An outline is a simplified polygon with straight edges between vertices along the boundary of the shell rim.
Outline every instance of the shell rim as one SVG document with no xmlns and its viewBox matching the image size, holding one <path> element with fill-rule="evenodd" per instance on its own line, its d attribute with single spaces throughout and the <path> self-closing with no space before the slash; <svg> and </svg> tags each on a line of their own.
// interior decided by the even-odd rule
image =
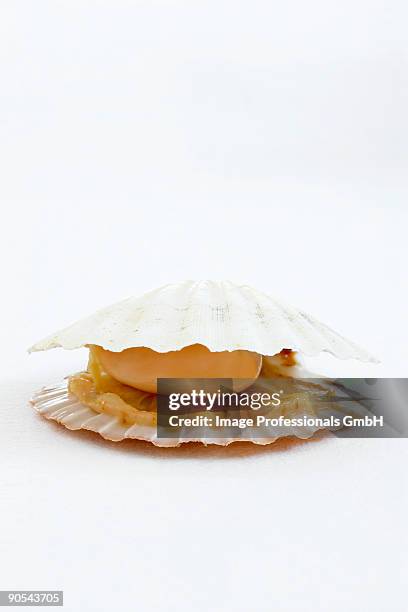
<svg viewBox="0 0 408 612">
<path fill-rule="evenodd" d="M 155 447 L 164 449 L 181 447 L 189 443 L 197 443 L 206 447 L 211 446 L 225 447 L 238 442 L 250 443 L 260 446 L 267 446 L 273 444 L 278 440 L 282 439 L 309 440 L 322 431 L 330 431 L 323 427 L 318 427 L 314 430 L 309 430 L 303 435 L 298 435 L 293 433 L 282 436 L 267 438 L 209 438 L 205 439 L 185 438 L 178 439 L 176 443 L 169 444 L 165 442 L 174 439 L 162 438 L 158 438 L 157 435 L 149 438 L 140 432 L 136 435 L 126 435 L 135 425 L 125 428 L 124 435 L 120 437 L 110 437 L 107 428 L 95 429 L 86 425 L 94 418 L 101 415 L 88 407 L 88 410 L 94 414 L 78 426 L 72 426 L 68 420 L 71 415 L 61 415 L 55 416 L 54 411 L 50 412 L 43 409 L 41 397 L 49 391 L 54 395 L 56 390 L 65 395 L 67 394 L 67 388 L 65 384 L 66 377 L 64 381 L 53 385 L 46 385 L 35 391 L 29 402 L 31 406 L 39 416 L 54 422 L 70 431 L 89 431 L 99 435 L 103 439 L 113 443 L 121 442 L 125 440 L 142 441 L 151 444 Z M 75 403 L 83 408 L 85 407 L 77 400 Z M 116 417 L 112 417 L 112 423 L 116 421 Z"/>
<path fill-rule="evenodd" d="M 176 345 L 171 351 L 163 350 L 153 344 L 151 345 L 141 344 L 137 345 L 133 344 L 123 344 L 120 349 L 114 349 L 106 343 L 92 342 L 82 343 L 71 346 L 64 345 L 60 343 L 51 343 L 48 346 L 37 348 L 39 342 L 33 345 L 26 351 L 30 354 L 36 352 L 43 352 L 59 348 L 70 351 L 82 348 L 87 348 L 91 345 L 99 346 L 104 349 L 113 352 L 120 352 L 132 348 L 148 348 L 158 353 L 177 352 L 188 346 L 195 344 L 200 344 L 204 346 L 211 352 L 231 352 L 239 350 L 257 353 L 259 351 L 254 350 L 253 345 L 250 349 L 247 345 L 225 348 L 213 348 L 207 341 L 197 341 L 194 343 L 181 343 Z M 314 357 L 324 353 L 329 354 L 336 359 L 343 361 L 351 360 L 366 363 L 380 364 L 381 360 L 364 351 L 368 357 L 357 357 L 348 355 L 340 356 L 334 352 L 327 348 L 315 351 L 306 351 L 292 347 L 287 346 L 283 346 L 277 351 L 258 353 L 266 356 L 270 357 L 278 354 L 281 350 L 288 349 L 296 352 L 301 355 L 305 355 L 309 357 Z"/>
</svg>

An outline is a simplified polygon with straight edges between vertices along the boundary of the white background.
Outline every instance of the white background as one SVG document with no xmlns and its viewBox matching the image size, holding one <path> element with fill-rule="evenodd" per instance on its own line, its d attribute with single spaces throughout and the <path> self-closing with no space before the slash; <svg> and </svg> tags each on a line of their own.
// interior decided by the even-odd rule
<svg viewBox="0 0 408 612">
<path fill-rule="evenodd" d="M 310 366 L 331 374 L 408 376 L 407 301 L 407 198 L 408 80 L 407 7 L 403 0 L 218 1 L 111 1 L 3 0 L 0 7 L 0 170 L 2 292 L 2 387 L 0 445 L 2 547 L 0 589 L 65 589 L 65 610 L 108 611 L 114 610 L 341 611 L 399 612 L 407 608 L 403 578 L 406 573 L 406 440 L 322 440 L 260 448 L 156 450 L 142 443 L 109 444 L 87 433 L 75 434 L 40 419 L 26 404 L 34 390 L 84 366 L 86 355 L 80 351 L 26 355 L 25 349 L 41 337 L 106 304 L 176 280 L 210 278 L 243 281 L 293 302 L 370 350 L 383 361 L 379 367 L 319 358 Z"/>
</svg>

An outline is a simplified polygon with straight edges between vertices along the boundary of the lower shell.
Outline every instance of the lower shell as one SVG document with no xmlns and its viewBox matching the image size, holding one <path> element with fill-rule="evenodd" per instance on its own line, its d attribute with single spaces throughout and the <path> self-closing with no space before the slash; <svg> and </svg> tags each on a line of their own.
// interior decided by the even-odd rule
<svg viewBox="0 0 408 612">
<path fill-rule="evenodd" d="M 135 425 L 126 426 L 115 416 L 99 413 L 80 403 L 75 396 L 68 392 L 66 380 L 57 385 L 46 387 L 37 392 L 31 400 L 31 404 L 45 418 L 56 421 L 71 430 L 88 430 L 98 433 L 104 438 L 111 441 L 120 441 L 126 439 L 133 439 L 147 441 L 159 447 L 175 447 L 188 442 L 199 442 L 205 445 L 215 445 L 226 446 L 234 442 L 250 442 L 260 445 L 265 445 L 273 443 L 279 438 L 292 436 L 302 439 L 307 439 L 313 436 L 321 428 L 316 426 L 312 427 L 305 426 L 301 427 L 286 428 L 284 432 L 277 430 L 276 435 L 266 438 L 244 436 L 237 438 L 205 438 L 193 439 L 189 437 L 163 438 L 158 438 L 156 427 Z"/>
</svg>

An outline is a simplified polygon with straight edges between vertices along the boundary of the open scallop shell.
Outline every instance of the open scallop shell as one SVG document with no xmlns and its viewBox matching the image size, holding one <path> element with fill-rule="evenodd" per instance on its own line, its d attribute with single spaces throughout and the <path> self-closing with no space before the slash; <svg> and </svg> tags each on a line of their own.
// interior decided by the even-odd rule
<svg viewBox="0 0 408 612">
<path fill-rule="evenodd" d="M 108 307 L 57 332 L 32 346 L 30 351 L 39 351 L 59 347 L 73 349 L 92 344 L 117 352 L 132 347 L 148 347 L 159 352 L 174 351 L 195 343 L 203 344 L 212 351 L 250 350 L 265 355 L 274 355 L 286 347 L 307 355 L 316 355 L 324 350 L 341 359 L 351 358 L 374 362 L 378 361 L 363 349 L 335 332 L 306 313 L 245 285 L 238 285 L 228 281 L 186 281 L 178 284 L 171 284 L 137 297 L 130 298 Z"/>
<path fill-rule="evenodd" d="M 29 351 L 40 351 L 58 347 L 73 349 L 88 345 L 97 345 L 116 352 L 133 347 L 148 347 L 159 352 L 175 351 L 192 344 L 203 344 L 212 351 L 230 351 L 243 349 L 269 356 L 275 355 L 286 347 L 307 355 L 316 355 L 324 350 L 341 359 L 353 358 L 373 362 L 377 361 L 364 350 L 335 332 L 306 313 L 244 285 L 237 285 L 227 281 L 186 282 L 168 285 L 141 296 L 124 300 L 75 323 L 35 344 Z M 117 417 L 98 413 L 83 405 L 68 391 L 66 381 L 56 386 L 45 388 L 35 394 L 31 402 L 39 413 L 62 424 L 69 429 L 84 429 L 96 432 L 107 439 L 115 441 L 130 438 L 148 441 L 158 446 L 177 446 L 182 443 L 195 441 L 190 438 L 159 439 L 155 427 L 124 426 Z M 227 445 L 235 441 L 249 441 L 259 444 L 268 444 L 283 436 L 291 435 L 305 439 L 311 437 L 319 428 L 301 427 L 277 432 L 267 439 L 253 438 L 211 438 L 196 440 L 205 444 Z M 302 376 L 301 368 L 292 368 L 292 376 Z"/>
</svg>

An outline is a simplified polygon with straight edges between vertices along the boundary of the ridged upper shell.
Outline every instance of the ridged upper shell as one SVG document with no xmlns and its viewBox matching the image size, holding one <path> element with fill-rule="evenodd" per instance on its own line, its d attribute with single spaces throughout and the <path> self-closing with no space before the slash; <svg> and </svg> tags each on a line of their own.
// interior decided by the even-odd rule
<svg viewBox="0 0 408 612">
<path fill-rule="evenodd" d="M 107 307 L 86 318 L 81 320 L 35 344 L 29 351 L 39 351 L 57 347 L 72 349 L 89 344 L 99 345 L 112 351 L 120 351 L 130 347 L 146 346 L 160 352 L 175 350 L 194 343 L 201 343 L 213 351 L 245 349 L 272 356 L 284 348 L 290 348 L 308 355 L 315 355 L 324 350 L 341 359 L 353 358 L 365 361 L 377 361 L 363 349 L 338 334 L 306 313 L 245 285 L 238 285 L 228 281 L 186 281 L 178 284 L 171 284 L 137 297 L 133 297 Z"/>
</svg>

